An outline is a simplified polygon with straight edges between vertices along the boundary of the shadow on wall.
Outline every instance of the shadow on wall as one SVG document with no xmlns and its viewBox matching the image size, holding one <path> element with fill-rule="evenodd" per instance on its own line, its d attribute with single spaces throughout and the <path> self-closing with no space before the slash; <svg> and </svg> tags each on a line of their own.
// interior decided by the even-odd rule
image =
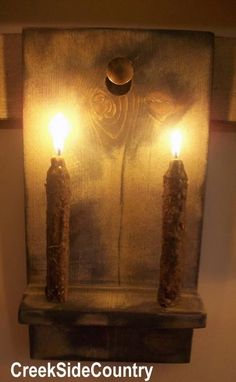
<svg viewBox="0 0 236 382">
<path fill-rule="evenodd" d="M 204 220 L 201 265 L 201 278 L 223 281 L 227 279 L 231 279 L 236 277 L 236 178 L 235 174 L 236 168 L 236 134 L 228 132 L 223 134 L 219 132 L 213 132 L 210 137 L 210 144 L 208 168 Z"/>
<path fill-rule="evenodd" d="M 23 176 L 23 163 L 22 134 L 22 130 L 1 130 L 0 136 L 0 202 L 0 278 L 2 286 L 2 298 L 0 302 L 1 308 L 1 326 L 3 327 L 1 334 L 2 354 L 0 354 L 0 360 L 10 356 L 6 350 L 9 345 L 12 359 L 22 357 L 23 345 L 27 338 L 26 334 L 26 329 L 17 324 L 17 314 L 19 305 L 26 283 L 25 275 L 26 267 L 25 247 L 24 236 L 24 199 Z"/>
<path fill-rule="evenodd" d="M 236 59 L 235 54 L 235 38 L 216 38 L 215 42 L 213 80 L 212 105 L 211 118 L 217 120 L 232 120 L 233 115 L 235 112 L 233 111 L 234 107 L 232 101 L 234 96 L 235 68 Z"/>
</svg>

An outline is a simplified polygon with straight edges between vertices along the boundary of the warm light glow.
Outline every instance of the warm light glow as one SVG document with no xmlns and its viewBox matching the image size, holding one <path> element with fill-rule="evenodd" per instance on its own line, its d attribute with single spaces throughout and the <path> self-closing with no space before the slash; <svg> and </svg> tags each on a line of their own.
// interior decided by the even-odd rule
<svg viewBox="0 0 236 382">
<path fill-rule="evenodd" d="M 68 121 L 65 116 L 61 113 L 57 113 L 52 119 L 49 125 L 50 130 L 53 138 L 53 142 L 55 150 L 57 151 L 58 155 L 60 155 L 63 149 L 64 145 L 65 138 L 66 138 L 70 129 L 70 126 Z"/>
<path fill-rule="evenodd" d="M 182 136 L 180 132 L 176 130 L 172 133 L 171 141 L 172 139 L 172 153 L 175 158 L 179 158 L 178 157 L 180 153 L 181 146 L 182 140 Z"/>
</svg>

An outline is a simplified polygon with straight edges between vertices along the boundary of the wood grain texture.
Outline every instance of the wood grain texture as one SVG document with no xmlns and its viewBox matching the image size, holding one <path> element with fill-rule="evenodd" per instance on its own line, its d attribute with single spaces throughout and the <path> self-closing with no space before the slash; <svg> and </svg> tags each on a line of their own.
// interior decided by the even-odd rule
<svg viewBox="0 0 236 382">
<path fill-rule="evenodd" d="M 26 30 L 24 35 L 24 144 L 27 205 L 27 234 L 29 281 L 40 286 L 28 288 L 18 314 L 20 322 L 30 324 L 31 356 L 39 358 L 97 359 L 102 360 L 133 361 L 185 362 L 189 360 L 193 328 L 205 326 L 206 315 L 196 289 L 200 247 L 203 202 L 208 140 L 209 102 L 213 35 L 206 33 L 163 31 L 90 29 L 86 30 Z M 71 178 L 72 200 L 70 222 L 70 286 L 67 303 L 59 304 L 46 301 L 43 291 L 45 282 L 45 199 L 44 182 L 52 147 L 48 130 L 48 123 L 52 115 L 57 111 L 68 112 L 74 125 L 64 155 Z M 186 260 L 183 277 L 184 291 L 175 307 L 161 308 L 157 301 L 157 286 L 159 282 L 159 270 L 161 233 L 162 179 L 170 161 L 169 134 L 177 124 L 188 142 L 181 158 L 189 175 L 189 195 L 186 208 Z M 128 88 L 117 89 L 118 84 L 110 86 L 107 80 L 107 64 L 117 57 L 125 57 L 133 63 L 134 75 Z"/>
<path fill-rule="evenodd" d="M 210 122 L 210 133 L 215 131 L 219 131 L 227 133 L 228 132 L 235 132 L 236 130 L 236 121 L 213 120 L 212 120 Z M 23 122 L 21 118 L 17 119 L 0 119 L 0 129 L 22 129 L 22 126 Z"/>
<path fill-rule="evenodd" d="M 156 301 L 156 288 L 126 288 L 116 287 L 110 288 L 98 286 L 88 287 L 72 287 L 69 294 L 70 298 L 65 304 L 54 304 L 47 301 L 42 287 L 32 285 L 27 288 L 19 312 L 20 323 L 30 324 L 30 352 L 31 358 L 42 359 L 54 359 L 110 361 L 125 361 L 182 363 L 190 362 L 190 357 L 193 328 L 204 327 L 206 317 L 200 297 L 193 291 L 185 291 L 182 295 L 177 306 L 166 309 L 161 308 Z"/>
<path fill-rule="evenodd" d="M 165 308 L 161 308 L 156 300 L 156 288 L 127 288 L 115 287 L 111 288 L 98 286 L 88 287 L 78 287 L 70 288 L 68 301 L 63 304 L 55 304 L 47 301 L 45 297 L 43 288 L 31 285 L 26 290 L 19 312 L 19 319 L 21 323 L 36 325 L 58 325 L 62 324 L 70 326 L 94 326 L 145 327 L 154 327 L 160 329 L 191 329 L 204 327 L 206 322 L 206 316 L 202 302 L 197 293 L 191 290 L 183 292 L 179 301 L 174 307 Z"/>
<path fill-rule="evenodd" d="M 212 92 L 211 119 L 215 120 L 236 121 L 236 82 L 235 78 L 236 68 L 235 54 L 236 44 L 236 38 L 216 37 L 214 51 L 214 74 Z M 0 35 L 0 78 L 1 82 L 0 91 L 0 118 L 9 119 L 21 119 L 22 113 L 22 47 L 22 39 L 21 34 L 15 34 L 7 35 Z M 22 128 L 22 123 L 14 125 L 0 121 L 0 128 Z"/>
<path fill-rule="evenodd" d="M 155 328 L 139 327 L 140 328 L 124 327 L 120 328 L 114 327 L 103 327 L 91 326 L 77 327 L 61 325 L 50 326 L 34 325 L 30 325 L 30 352 L 31 358 L 42 359 L 71 360 L 131 362 L 185 363 L 190 362 L 190 354 L 192 338 L 192 329 L 176 330 L 159 330 Z"/>
<path fill-rule="evenodd" d="M 25 164 L 27 199 L 27 234 L 30 274 L 30 281 L 44 283 L 45 277 L 45 220 L 44 214 L 45 198 L 43 186 L 51 150 L 46 113 L 55 107 L 66 108 L 72 105 L 78 114 L 65 155 L 72 182 L 71 236 L 70 283 L 128 285 L 158 286 L 161 233 L 161 211 L 162 179 L 171 158 L 168 136 L 172 126 L 180 123 L 188 145 L 183 152 L 183 160 L 190 178 L 187 211 L 187 253 L 184 277 L 184 287 L 196 286 L 202 216 L 203 186 L 205 175 L 208 134 L 209 98 L 212 45 L 212 35 L 203 33 L 162 31 L 93 30 L 49 31 L 28 30 L 24 36 L 24 72 L 25 84 L 24 129 Z M 113 95 L 106 86 L 106 67 L 114 57 L 128 57 L 134 65 L 134 75 L 130 92 L 121 96 Z M 79 131 L 79 140 L 73 137 Z"/>
</svg>

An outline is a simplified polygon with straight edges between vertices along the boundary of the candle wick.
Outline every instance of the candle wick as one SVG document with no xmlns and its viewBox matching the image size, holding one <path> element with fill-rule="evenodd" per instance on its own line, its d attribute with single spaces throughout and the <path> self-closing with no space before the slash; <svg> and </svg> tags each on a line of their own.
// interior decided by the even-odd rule
<svg viewBox="0 0 236 382">
<path fill-rule="evenodd" d="M 61 156 L 61 151 L 62 150 L 58 149 L 58 156 Z"/>
</svg>

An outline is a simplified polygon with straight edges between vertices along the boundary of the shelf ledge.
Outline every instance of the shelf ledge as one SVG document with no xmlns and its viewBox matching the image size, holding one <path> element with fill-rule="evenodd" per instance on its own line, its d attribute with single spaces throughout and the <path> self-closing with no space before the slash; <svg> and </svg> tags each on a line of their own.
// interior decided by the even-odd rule
<svg viewBox="0 0 236 382">
<path fill-rule="evenodd" d="M 103 361 L 148 362 L 179 363 L 190 361 L 191 345 L 193 329 L 206 327 L 206 316 L 201 299 L 195 291 L 184 291 L 176 305 L 169 308 L 161 308 L 156 299 L 157 292 L 156 288 L 91 286 L 81 286 L 71 287 L 69 291 L 69 300 L 65 303 L 51 303 L 46 300 L 43 286 L 31 285 L 26 290 L 19 311 L 19 322 L 29 325 L 30 335 L 30 348 L 31 358 L 42 359 L 98 360 Z"/>
</svg>

